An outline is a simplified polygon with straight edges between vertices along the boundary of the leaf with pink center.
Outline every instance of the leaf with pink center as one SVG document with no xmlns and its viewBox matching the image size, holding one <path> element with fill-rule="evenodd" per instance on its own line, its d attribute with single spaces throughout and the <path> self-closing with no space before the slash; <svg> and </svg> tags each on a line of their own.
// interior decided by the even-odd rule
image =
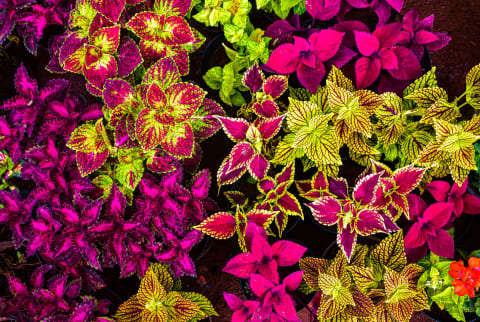
<svg viewBox="0 0 480 322">
<path fill-rule="evenodd" d="M 314 20 L 316 19 L 318 20 L 325 21 L 329 20 L 334 17 L 339 13 L 342 1 L 338 0 L 306 0 L 305 5 L 307 12 L 311 15 Z"/>
<path fill-rule="evenodd" d="M 25 97 L 32 98 L 37 94 L 38 90 L 38 85 L 35 79 L 29 77 L 28 72 L 22 62 L 19 68 L 18 68 L 14 79 L 14 83 L 17 93 Z"/>
<path fill-rule="evenodd" d="M 77 165 L 81 175 L 84 177 L 101 167 L 107 159 L 109 154 L 108 150 L 105 150 L 101 152 L 94 152 L 86 153 L 79 151 L 76 152 Z"/>
<path fill-rule="evenodd" d="M 117 60 L 118 66 L 118 70 L 117 77 L 123 77 L 127 76 L 133 72 L 143 61 L 140 51 L 138 47 L 132 39 L 128 37 L 121 37 L 119 46 L 117 52 L 118 56 Z"/>
<path fill-rule="evenodd" d="M 227 135 L 233 142 L 237 142 L 241 141 L 246 140 L 246 135 L 248 128 L 249 130 L 250 124 L 246 120 L 239 118 L 232 118 L 228 117 L 216 116 L 216 119 L 220 121 L 221 124 L 224 131 Z"/>
<path fill-rule="evenodd" d="M 249 88 L 252 93 L 256 93 L 257 92 L 261 89 L 264 82 L 264 78 L 265 78 L 263 73 L 260 69 L 257 64 L 254 64 L 253 66 L 248 69 L 245 72 L 242 77 L 242 82 L 245 86 Z"/>
<path fill-rule="evenodd" d="M 252 107 L 253 111 L 260 117 L 269 118 L 278 116 L 279 112 L 278 109 L 278 105 L 272 100 L 267 99 L 261 102 L 255 102 Z"/>
<path fill-rule="evenodd" d="M 249 277 L 250 283 L 250 287 L 253 293 L 257 296 L 261 298 L 263 298 L 267 292 L 275 286 L 275 284 L 263 276 L 259 274 L 251 274 Z"/>
<path fill-rule="evenodd" d="M 356 231 L 361 235 L 366 236 L 381 232 L 385 230 L 383 219 L 380 215 L 377 210 L 365 209 L 358 212 L 357 216 L 356 227 Z"/>
<path fill-rule="evenodd" d="M 171 86 L 166 89 L 165 93 L 167 96 L 169 105 L 174 106 L 173 116 L 176 122 L 182 122 L 188 120 L 196 111 L 201 105 L 206 95 L 205 91 L 199 87 L 193 84 L 189 83 L 179 83 Z"/>
<path fill-rule="evenodd" d="M 277 206 L 285 213 L 291 215 L 301 216 L 303 219 L 303 215 L 302 210 L 300 204 L 296 198 L 295 197 L 295 196 L 288 192 L 287 192 L 277 200 Z"/>
<path fill-rule="evenodd" d="M 91 0 L 90 2 L 93 8 L 94 9 L 99 12 L 105 16 L 113 22 L 117 22 L 124 8 L 125 4 L 125 0 L 107 1 L 109 0 Z"/>
<path fill-rule="evenodd" d="M 258 125 L 257 127 L 260 132 L 261 135 L 264 140 L 269 140 L 272 138 L 280 131 L 283 119 L 287 116 L 286 115 L 286 114 L 279 116 L 261 120 Z"/>
<path fill-rule="evenodd" d="M 254 158 L 255 152 L 251 144 L 247 142 L 240 142 L 233 147 L 231 152 L 229 156 L 229 161 L 230 161 L 229 165 L 230 171 L 242 167 L 247 166 L 251 161 Z"/>
<path fill-rule="evenodd" d="M 263 89 L 265 93 L 265 94 L 269 95 L 274 99 L 279 97 L 285 92 L 288 87 L 288 79 L 284 76 L 278 75 L 274 75 L 269 77 L 268 77 L 264 83 L 263 84 Z"/>
<path fill-rule="evenodd" d="M 180 75 L 177 66 L 172 58 L 168 57 L 158 61 L 148 69 L 144 76 L 143 83 L 149 84 L 157 81 L 162 89 L 166 89 L 172 85 L 177 84 L 180 80 Z"/>
<path fill-rule="evenodd" d="M 268 160 L 266 160 L 264 156 L 260 154 L 256 154 L 251 160 L 248 165 L 248 170 L 252 177 L 256 179 L 256 180 L 260 180 L 264 177 L 265 177 L 267 173 L 270 166 L 270 164 Z"/>
<path fill-rule="evenodd" d="M 160 18 L 156 13 L 152 12 L 141 12 L 134 15 L 126 25 L 132 31 L 143 40 L 158 42 L 160 39 L 160 33 L 162 22 Z"/>
<path fill-rule="evenodd" d="M 218 239 L 226 239 L 231 237 L 235 233 L 236 227 L 236 221 L 234 217 L 229 213 L 224 212 L 220 212 L 213 215 L 206 219 L 200 224 L 194 227 L 194 228 L 208 235 Z"/>
<path fill-rule="evenodd" d="M 353 198 L 362 205 L 367 205 L 374 201 L 374 196 L 375 196 L 374 192 L 379 182 L 380 176 L 381 178 L 382 173 L 374 173 L 376 174 L 371 174 L 364 177 L 359 180 L 356 185 L 353 192 Z"/>
<path fill-rule="evenodd" d="M 129 83 L 123 80 L 119 79 L 110 79 L 105 82 L 103 95 L 104 100 L 108 107 L 113 108 L 119 105 L 129 103 L 133 99 L 134 93 L 133 89 Z"/>
<path fill-rule="evenodd" d="M 137 138 L 145 151 L 151 150 L 157 146 L 161 141 L 163 137 L 165 137 L 167 130 L 162 124 L 156 121 L 155 117 L 157 113 L 152 109 L 143 109 L 139 114 L 136 123 L 136 134 Z"/>
<path fill-rule="evenodd" d="M 84 66 L 84 75 L 88 82 L 101 91 L 105 82 L 107 79 L 116 77 L 117 73 L 117 63 L 115 59 L 112 55 L 99 53 L 97 51 L 94 55 L 90 49 L 93 47 L 88 46 L 86 47 L 91 47 L 87 49 L 86 62 L 91 61 L 91 63 Z"/>
<path fill-rule="evenodd" d="M 300 285 L 300 284 L 302 281 L 304 272 L 302 271 L 298 271 L 290 274 L 283 279 L 282 284 L 285 284 L 287 290 L 292 291 L 296 290 Z"/>
<path fill-rule="evenodd" d="M 330 197 L 326 197 L 320 198 L 309 204 L 306 205 L 311 209 L 313 217 L 320 223 L 324 225 L 330 226 L 336 224 L 339 218 L 338 216 L 342 213 L 342 205 L 338 202 L 336 198 Z"/>
<path fill-rule="evenodd" d="M 189 157 L 193 154 L 194 140 L 193 132 L 191 126 L 187 123 L 180 123 L 175 126 L 169 127 L 167 131 L 161 140 L 161 146 L 165 149 L 167 153 L 177 157 Z"/>
<path fill-rule="evenodd" d="M 161 113 L 166 109 L 167 103 L 167 96 L 157 83 L 152 83 L 149 87 L 147 93 L 147 101 L 149 106 L 153 109 Z M 167 115 L 165 119 L 169 120 L 171 119 L 171 115 Z M 170 123 L 168 122 L 164 122 L 168 124 Z"/>
<path fill-rule="evenodd" d="M 120 25 L 115 25 L 117 26 L 107 27 L 101 28 L 95 31 L 95 33 L 91 36 L 90 40 L 90 44 L 101 49 L 105 53 L 112 54 L 116 52 L 120 42 Z"/>
<path fill-rule="evenodd" d="M 226 184 L 230 184 L 234 182 L 240 178 L 247 170 L 247 165 L 243 166 L 236 169 L 231 169 L 230 166 L 231 157 L 229 156 L 224 159 L 217 172 L 217 182 L 218 186 L 221 186 Z"/>
<path fill-rule="evenodd" d="M 213 135 L 220 129 L 221 125 L 219 121 L 214 117 L 225 115 L 224 111 L 220 105 L 214 101 L 209 99 L 204 99 L 201 105 L 191 119 L 190 123 L 194 132 L 194 135 L 196 139 L 201 141 Z"/>
<path fill-rule="evenodd" d="M 352 225 L 347 225 L 346 227 L 340 226 L 339 227 L 337 234 L 337 243 L 347 258 L 348 262 L 353 254 L 353 252 L 355 248 L 357 238 L 357 234 L 355 230 L 353 229 Z"/>
<path fill-rule="evenodd" d="M 62 66 L 63 67 L 69 57 L 70 57 L 81 48 L 88 42 L 88 39 L 80 36 L 78 33 L 73 33 L 69 35 L 68 35 L 66 39 L 64 41 L 60 49 L 59 50 L 59 62 Z"/>
<path fill-rule="evenodd" d="M 183 18 L 174 16 L 169 16 L 171 17 L 166 17 L 164 21 L 162 21 L 163 25 L 162 24 L 161 42 L 169 46 L 175 46 L 187 44 L 193 42 L 195 39 L 193 33 L 188 24 Z"/>
</svg>

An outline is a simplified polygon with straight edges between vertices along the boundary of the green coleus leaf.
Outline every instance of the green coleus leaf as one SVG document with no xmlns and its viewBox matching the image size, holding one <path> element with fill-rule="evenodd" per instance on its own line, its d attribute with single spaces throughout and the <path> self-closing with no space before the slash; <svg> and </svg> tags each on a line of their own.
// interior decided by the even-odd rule
<svg viewBox="0 0 480 322">
<path fill-rule="evenodd" d="M 403 97 L 405 97 L 411 94 L 417 90 L 420 89 L 425 88 L 429 88 L 438 87 L 437 80 L 435 75 L 436 67 L 432 67 L 432 69 L 416 80 L 412 83 L 405 89 L 403 93 Z M 413 109 L 414 102 L 410 100 L 406 100 L 404 101 L 405 107 L 405 109 Z"/>
<path fill-rule="evenodd" d="M 428 108 L 424 115 L 420 121 L 421 123 L 434 124 L 433 119 L 441 119 L 447 121 L 449 121 L 462 115 L 461 114 L 459 109 L 456 103 L 449 103 L 445 98 L 440 98 Z"/>
<path fill-rule="evenodd" d="M 448 311 L 450 315 L 459 321 L 465 321 L 465 317 L 463 307 L 465 301 L 467 296 L 461 297 L 454 293 L 454 288 L 455 287 L 451 286 L 446 288 L 438 294 L 432 296 L 432 299 L 440 308 Z"/>
<path fill-rule="evenodd" d="M 468 93 L 470 93 L 475 92 L 480 90 L 480 64 L 476 65 L 477 66 L 472 67 L 466 77 L 466 84 L 467 100 L 469 100 L 468 97 Z"/>
<path fill-rule="evenodd" d="M 169 292 L 164 301 L 163 304 L 167 311 L 169 320 L 174 321 L 184 322 L 188 321 L 198 315 L 201 311 L 197 304 L 189 300 L 182 297 L 179 292 Z"/>
<path fill-rule="evenodd" d="M 397 142 L 400 137 L 404 132 L 404 126 L 402 116 L 401 114 L 402 110 L 402 99 L 394 93 L 389 92 L 382 94 L 384 101 L 382 105 L 375 111 L 375 115 L 379 118 L 380 123 L 377 127 L 376 133 L 383 141 L 385 146 L 388 146 Z"/>
<path fill-rule="evenodd" d="M 218 316 L 218 314 L 215 310 L 212 304 L 206 297 L 201 294 L 193 292 L 179 292 L 181 296 L 185 299 L 189 300 L 194 303 L 199 307 L 200 311 L 198 314 L 188 321 L 191 322 L 197 321 L 206 318 L 210 316 Z"/>
<path fill-rule="evenodd" d="M 248 38 L 247 34 L 245 33 L 245 29 L 232 24 L 226 24 L 224 27 L 224 31 L 225 37 L 230 43 L 239 45 L 240 46 L 245 46 Z"/>
<path fill-rule="evenodd" d="M 271 162 L 273 163 L 285 165 L 289 164 L 295 161 L 296 158 L 300 158 L 305 155 L 305 150 L 301 147 L 292 147 L 295 139 L 295 133 L 291 133 L 284 136 L 277 146 L 275 153 L 274 158 Z"/>
<path fill-rule="evenodd" d="M 77 33 L 83 38 L 87 38 L 89 33 L 90 25 L 91 27 L 92 22 L 97 14 L 97 11 L 93 7 L 90 1 L 79 1 L 74 8 L 70 13 L 68 21 L 69 27 L 72 29 L 77 29 Z"/>
<path fill-rule="evenodd" d="M 401 151 L 404 156 L 409 160 L 413 161 L 417 159 L 420 154 L 429 143 L 432 139 L 431 135 L 428 132 L 420 130 L 412 133 L 411 135 L 405 137 L 401 142 Z"/>
<path fill-rule="evenodd" d="M 203 77 L 204 80 L 208 86 L 214 90 L 218 90 L 222 87 L 223 77 L 223 71 L 222 67 L 218 66 L 215 66 L 207 71 Z"/>
<path fill-rule="evenodd" d="M 350 305 L 355 305 L 352 295 L 348 288 L 342 285 L 341 281 L 337 278 L 333 276 L 326 274 L 318 274 L 318 284 L 323 293 L 327 295 L 331 296 L 332 300 L 338 303 L 343 306 Z"/>
<path fill-rule="evenodd" d="M 311 119 L 315 116 L 321 114 L 316 104 L 310 102 L 297 100 L 290 97 L 289 100 L 290 103 L 288 107 L 288 113 L 286 119 L 288 128 L 293 131 L 301 127 L 308 126 Z"/>
<path fill-rule="evenodd" d="M 407 263 L 404 245 L 403 240 L 403 234 L 401 229 L 381 241 L 379 245 L 371 252 L 370 257 L 371 262 L 375 265 L 382 267 L 387 267 L 399 273 L 403 270 Z"/>
<path fill-rule="evenodd" d="M 442 88 L 438 87 L 431 87 L 427 88 L 423 88 L 416 90 L 408 96 L 405 96 L 405 99 L 410 99 L 414 101 L 420 108 L 428 108 L 432 105 L 437 101 L 441 99 L 448 101 L 448 95 L 446 91 Z"/>
</svg>

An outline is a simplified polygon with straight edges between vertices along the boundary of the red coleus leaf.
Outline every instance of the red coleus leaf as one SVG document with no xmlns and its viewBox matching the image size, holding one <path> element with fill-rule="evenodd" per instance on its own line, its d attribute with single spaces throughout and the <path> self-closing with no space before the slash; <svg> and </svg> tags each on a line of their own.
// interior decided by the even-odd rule
<svg viewBox="0 0 480 322">
<path fill-rule="evenodd" d="M 118 20 L 124 8 L 125 4 L 125 0 L 112 1 L 104 0 L 91 0 L 90 2 L 93 8 L 94 9 L 102 14 L 113 22 L 119 21 Z"/>
<path fill-rule="evenodd" d="M 248 165 L 248 170 L 252 177 L 256 179 L 256 180 L 260 180 L 265 177 L 270 166 L 270 163 L 266 160 L 264 156 L 260 154 L 256 154 L 251 160 Z"/>
<path fill-rule="evenodd" d="M 342 207 L 340 203 L 335 198 L 327 196 L 327 197 L 320 198 L 316 200 L 312 203 L 306 205 L 311 209 L 311 210 L 314 217 L 318 222 L 324 225 L 330 226 L 336 224 L 338 220 L 338 216 L 342 213 Z"/>
<path fill-rule="evenodd" d="M 325 21 L 329 20 L 335 16 L 339 13 L 342 2 L 338 0 L 305 0 L 305 7 L 307 11 L 312 17 L 314 19 Z"/>
<path fill-rule="evenodd" d="M 189 123 L 184 122 L 176 125 L 168 127 L 167 131 L 164 136 L 161 140 L 161 145 L 167 152 L 173 156 L 180 157 L 191 157 L 193 152 L 194 144 L 194 137 L 192 129 Z"/>
<path fill-rule="evenodd" d="M 404 195 L 410 192 L 419 184 L 422 179 L 426 169 L 420 168 L 414 168 L 413 166 L 409 166 L 396 170 L 393 174 L 393 178 L 398 188 L 397 187 L 396 193 Z"/>
<path fill-rule="evenodd" d="M 264 140 L 269 140 L 272 138 L 280 131 L 282 122 L 286 115 L 286 114 L 276 117 L 266 118 L 268 119 L 262 119 L 259 123 L 257 127 L 260 132 L 261 135 Z"/>
<path fill-rule="evenodd" d="M 143 40 L 154 41 L 159 41 L 160 35 L 159 30 L 161 26 L 161 19 L 156 13 L 152 12 L 140 12 L 135 15 L 127 24 L 128 29 L 129 28 Z"/>
<path fill-rule="evenodd" d="M 439 202 L 429 206 L 425 211 L 422 216 L 428 223 L 434 227 L 438 228 L 442 228 L 449 222 L 453 208 L 452 204 L 444 202 Z"/>
<path fill-rule="evenodd" d="M 199 87 L 193 84 L 187 83 L 177 83 L 179 84 L 174 84 L 167 88 L 165 92 L 168 98 L 168 103 L 175 108 L 174 109 L 173 116 L 176 122 L 182 122 L 188 120 L 196 111 L 202 103 L 207 93 Z"/>
<path fill-rule="evenodd" d="M 117 79 L 110 79 L 105 82 L 104 92 L 103 90 L 103 96 L 104 100 L 108 107 L 112 108 L 112 109 L 121 104 L 128 103 L 132 100 L 134 93 L 133 89 L 129 83 L 123 80 Z"/>
<path fill-rule="evenodd" d="M 288 87 L 288 80 L 285 76 L 277 75 L 273 75 L 269 77 L 268 77 L 263 84 L 263 89 L 265 93 L 266 94 L 270 96 L 274 99 L 278 98 L 279 97 L 285 92 Z"/>
<path fill-rule="evenodd" d="M 362 205 L 367 205 L 374 201 L 374 196 L 375 196 L 374 192 L 379 182 L 380 176 L 381 178 L 382 173 L 374 173 L 376 174 L 371 174 L 364 177 L 359 180 L 354 189 L 353 194 L 353 198 L 357 201 Z"/>
<path fill-rule="evenodd" d="M 355 68 L 356 86 L 359 90 L 365 88 L 369 86 L 377 79 L 380 74 L 381 66 L 381 62 L 379 58 L 374 58 L 360 57 L 355 64 Z"/>
<path fill-rule="evenodd" d="M 239 278 L 247 279 L 251 274 L 256 272 L 258 267 L 257 258 L 251 253 L 242 253 L 237 255 L 228 261 L 226 265 L 222 270 L 222 271 L 233 275 Z"/>
<path fill-rule="evenodd" d="M 235 233 L 236 227 L 236 220 L 230 213 L 220 212 L 211 216 L 205 220 L 200 224 L 194 227 L 194 228 L 199 230 L 206 234 L 219 239 L 226 239 L 231 237 Z"/>
<path fill-rule="evenodd" d="M 450 234 L 446 231 L 442 229 L 437 229 L 436 236 L 427 235 L 427 243 L 431 251 L 437 255 L 442 257 L 449 258 L 453 258 L 454 254 L 454 241 Z"/>
<path fill-rule="evenodd" d="M 261 89 L 264 82 L 265 77 L 263 73 L 260 69 L 257 64 L 255 64 L 249 68 L 245 72 L 242 77 L 242 82 L 245 86 L 249 88 L 252 93 L 256 93 L 257 92 Z"/>
<path fill-rule="evenodd" d="M 229 156 L 229 167 L 230 171 L 234 170 L 241 167 L 248 165 L 255 156 L 255 152 L 251 144 L 247 142 L 241 142 L 236 144 L 233 148 Z"/>
<path fill-rule="evenodd" d="M 357 238 L 357 233 L 353 227 L 351 226 L 353 225 L 347 225 L 346 227 L 340 226 L 339 226 L 337 234 L 337 243 L 344 253 L 347 258 L 349 262 L 352 255 L 353 255 L 353 251 L 355 247 Z"/>
</svg>

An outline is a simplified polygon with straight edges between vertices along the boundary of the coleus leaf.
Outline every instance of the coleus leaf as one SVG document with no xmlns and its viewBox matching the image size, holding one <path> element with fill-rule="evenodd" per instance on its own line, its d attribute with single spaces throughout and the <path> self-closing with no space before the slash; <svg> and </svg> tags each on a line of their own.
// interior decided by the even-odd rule
<svg viewBox="0 0 480 322">
<path fill-rule="evenodd" d="M 112 3 L 106 0 L 91 0 L 91 5 L 95 10 L 99 12 L 105 16 L 113 22 L 117 22 L 124 8 L 125 4 L 125 0 L 115 1 L 117 2 Z"/>
<path fill-rule="evenodd" d="M 370 258 L 373 264 L 381 266 L 387 267 L 397 272 L 401 272 L 406 265 L 407 261 L 404 248 L 403 239 L 403 234 L 401 230 L 389 236 L 382 241 L 371 253 Z"/>
<path fill-rule="evenodd" d="M 199 230 L 208 235 L 218 239 L 227 239 L 231 237 L 235 232 L 236 226 L 236 222 L 235 217 L 229 213 L 221 212 L 213 215 L 208 218 L 199 225 L 195 226 L 194 228 Z"/>
<path fill-rule="evenodd" d="M 71 148 L 76 151 L 79 151 L 85 153 L 96 153 L 103 152 L 106 148 L 106 144 L 104 138 L 104 134 L 105 130 L 103 125 L 102 118 L 94 124 L 85 124 L 80 126 L 73 131 L 67 144 L 67 146 Z"/>
</svg>

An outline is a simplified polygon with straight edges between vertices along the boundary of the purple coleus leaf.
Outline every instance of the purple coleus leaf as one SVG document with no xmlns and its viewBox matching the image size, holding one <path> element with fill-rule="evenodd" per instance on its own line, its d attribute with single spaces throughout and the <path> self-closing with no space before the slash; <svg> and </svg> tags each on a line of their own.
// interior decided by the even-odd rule
<svg viewBox="0 0 480 322">
<path fill-rule="evenodd" d="M 2 190 L 0 192 L 0 204 L 4 206 L 0 210 L 0 223 L 7 225 L 13 233 L 13 240 L 15 247 L 19 247 L 22 242 L 26 239 L 25 223 L 29 222 L 31 214 L 31 208 L 25 200 L 24 201 L 17 190 L 10 191 Z"/>
<path fill-rule="evenodd" d="M 125 4 L 125 0 L 112 1 L 104 0 L 90 0 L 91 4 L 93 8 L 97 11 L 102 14 L 113 22 L 117 22 L 124 8 Z"/>
<path fill-rule="evenodd" d="M 1 0 L 0 3 L 0 46 L 5 41 L 10 34 L 14 27 L 21 14 L 22 10 L 27 7 L 33 5 L 34 1 L 28 0 Z"/>
<path fill-rule="evenodd" d="M 246 322 L 251 320 L 254 314 L 257 310 L 261 303 L 259 301 L 251 300 L 247 300 L 245 301 L 236 296 L 236 295 L 225 292 L 223 292 L 224 298 L 228 306 L 231 310 L 236 311 L 232 315 L 232 322 Z"/>
<path fill-rule="evenodd" d="M 419 21 L 419 16 L 418 11 L 414 8 L 407 12 L 403 18 L 402 25 L 402 30 L 399 36 L 398 43 L 405 46 L 411 50 L 417 57 L 420 61 L 422 59 L 424 52 L 424 48 L 426 48 L 430 51 L 436 51 L 441 49 L 446 46 L 451 39 L 447 34 L 433 31 L 433 25 L 434 15 L 431 15 Z"/>
<path fill-rule="evenodd" d="M 393 8 L 396 12 L 400 13 L 403 6 L 404 0 L 346 0 L 346 8 L 343 7 L 344 13 L 351 9 L 351 7 L 358 8 L 368 8 L 368 7 L 376 13 L 378 17 L 377 27 L 385 25 L 389 19 L 391 15 L 391 9 Z"/>
<path fill-rule="evenodd" d="M 468 182 L 468 177 L 460 186 L 455 182 L 451 188 L 448 182 L 439 180 L 433 181 L 425 186 L 426 188 L 432 195 L 437 202 L 447 202 L 453 204 L 453 214 L 458 218 L 463 213 L 473 215 L 480 214 L 480 198 L 467 192 Z"/>
<path fill-rule="evenodd" d="M 284 43 L 293 43 L 293 36 L 303 31 L 305 31 L 308 29 L 303 29 L 300 24 L 299 14 L 293 14 L 289 21 L 285 20 L 276 20 L 266 28 L 264 36 L 272 38 L 270 44 L 272 50 L 273 49 Z"/>
<path fill-rule="evenodd" d="M 307 11 L 312 17 L 314 19 L 325 21 L 330 19 L 337 15 L 340 9 L 341 4 L 343 0 L 305 0 L 305 6 Z"/>
<path fill-rule="evenodd" d="M 276 284 L 279 284 L 279 279 L 278 266 L 290 266 L 296 264 L 306 251 L 306 248 L 293 242 L 281 240 L 270 246 L 267 240 L 259 234 L 255 234 L 252 239 L 251 248 L 251 253 L 243 253 L 236 256 L 229 261 L 224 268 L 223 271 L 244 279 L 248 278 L 253 273 L 258 272 L 268 279 Z"/>
<path fill-rule="evenodd" d="M 423 200 L 418 196 L 410 199 L 412 204 L 418 203 L 421 205 L 414 205 L 413 209 L 425 209 L 422 213 L 415 216 L 415 222 L 411 227 L 406 236 L 404 242 L 406 249 L 407 256 L 410 261 L 417 261 L 426 255 L 427 249 L 426 244 L 432 252 L 442 257 L 453 258 L 454 250 L 454 242 L 452 237 L 444 228 L 449 222 L 453 209 L 453 204 L 446 202 L 438 202 L 431 205 L 427 208 Z"/>
<path fill-rule="evenodd" d="M 118 55 L 117 61 L 118 67 L 117 77 L 124 77 L 128 75 L 134 71 L 143 61 L 141 54 L 139 49 L 135 43 L 131 38 L 127 37 L 122 37 L 117 51 Z"/>
<path fill-rule="evenodd" d="M 335 56 L 340 47 L 344 33 L 333 30 L 323 30 L 309 35 L 308 40 L 298 37 L 294 37 L 294 44 L 284 44 L 275 49 L 270 56 L 266 66 L 278 73 L 283 74 L 290 74 L 296 71 L 298 79 L 303 86 L 313 93 L 315 93 L 326 72 L 325 67 L 323 63 Z"/>
</svg>

